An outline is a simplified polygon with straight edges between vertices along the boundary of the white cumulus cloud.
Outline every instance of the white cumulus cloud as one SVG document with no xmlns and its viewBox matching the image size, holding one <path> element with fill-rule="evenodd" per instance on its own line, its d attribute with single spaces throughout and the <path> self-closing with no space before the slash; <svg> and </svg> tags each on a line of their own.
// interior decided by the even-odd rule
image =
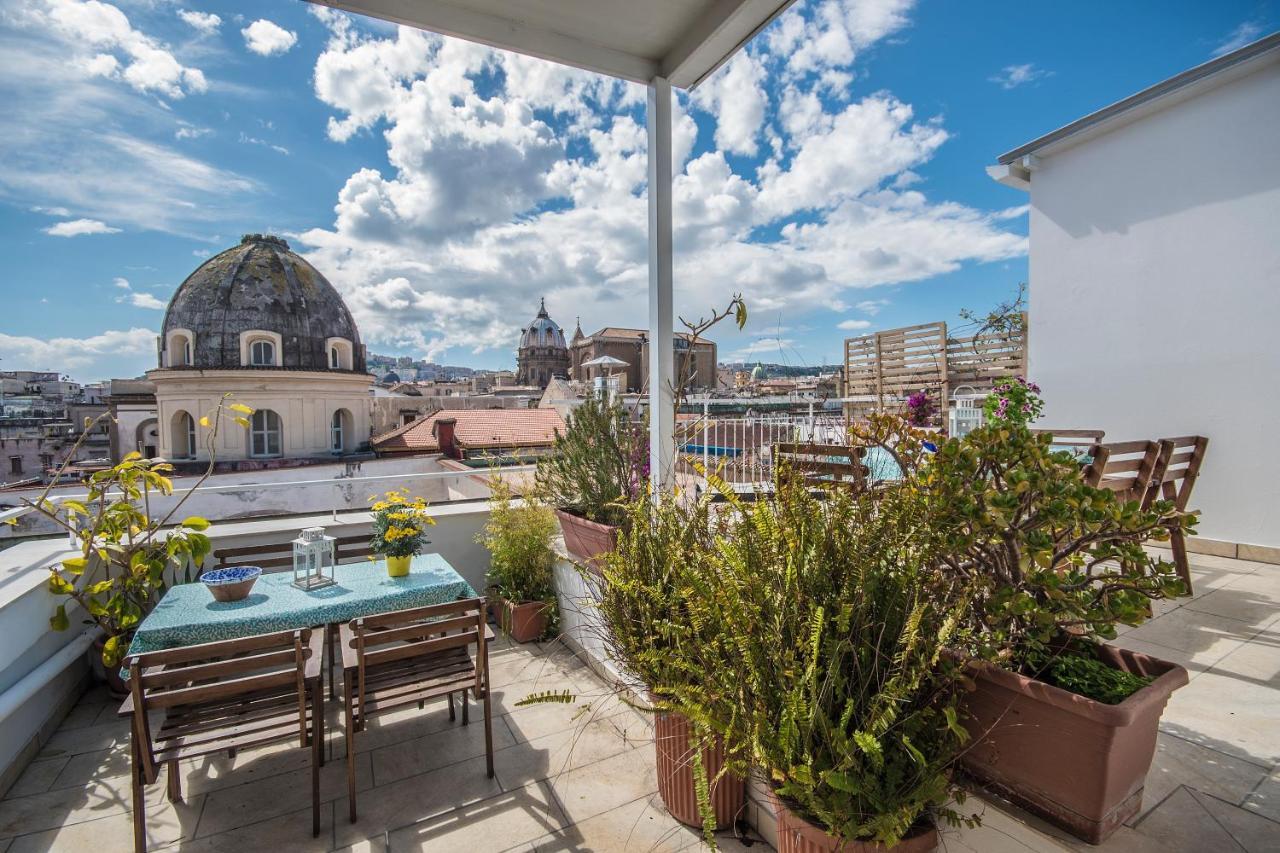
<svg viewBox="0 0 1280 853">
<path fill-rule="evenodd" d="M 221 26 L 222 20 L 217 14 L 183 9 L 178 11 L 178 16 L 186 23 L 204 35 L 211 35 L 217 32 Z"/>
<path fill-rule="evenodd" d="M 126 330 L 111 330 L 83 337 L 57 337 L 46 339 L 0 333 L 0 354 L 6 365 L 16 369 L 56 369 L 60 371 L 74 371 L 93 366 L 99 368 L 98 376 L 106 375 L 108 370 L 102 369 L 113 360 L 124 358 L 134 360 L 139 357 L 155 353 L 155 330 L 136 327 Z"/>
<path fill-rule="evenodd" d="M 870 321 L 858 319 L 850 319 L 839 322 L 836 328 L 849 331 L 864 330 L 869 328 L 872 324 Z"/>
<path fill-rule="evenodd" d="M 58 237 L 70 237 L 90 235 L 119 233 L 121 229 L 109 226 L 101 221 L 93 219 L 76 219 L 57 223 L 44 229 L 44 233 Z"/>
<path fill-rule="evenodd" d="M 44 27 L 61 37 L 78 58 L 77 62 L 88 75 L 120 79 L 139 92 L 157 94 L 176 100 L 188 94 L 207 91 L 207 82 L 201 69 L 182 65 L 164 43 L 134 28 L 125 14 L 117 6 L 97 0 L 45 0 L 42 4 L 29 8 L 17 21 Z"/>
<path fill-rule="evenodd" d="M 267 19 L 258 19 L 241 30 L 247 47 L 251 52 L 264 56 L 283 54 L 292 48 L 297 43 L 297 35 Z"/>
</svg>

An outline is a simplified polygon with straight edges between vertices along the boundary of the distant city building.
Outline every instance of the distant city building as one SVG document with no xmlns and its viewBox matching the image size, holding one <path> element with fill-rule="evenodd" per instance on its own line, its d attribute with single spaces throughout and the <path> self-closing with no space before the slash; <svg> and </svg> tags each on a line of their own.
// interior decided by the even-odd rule
<svg viewBox="0 0 1280 853">
<path fill-rule="evenodd" d="M 159 455 L 176 462 L 204 462 L 208 455 L 199 419 L 215 408 L 224 393 L 254 409 L 248 430 L 223 424 L 216 449 L 217 460 L 243 467 L 271 467 L 283 460 L 318 460 L 365 450 L 370 434 L 370 389 L 373 379 L 366 369 L 366 355 L 355 322 L 341 297 L 327 279 L 278 237 L 253 234 L 203 263 L 178 287 L 165 312 L 159 343 L 159 366 L 146 375 L 155 386 Z"/>
<path fill-rule="evenodd" d="M 604 327 L 590 336 L 582 336 L 580 326 L 575 331 L 570 352 L 570 378 L 583 382 L 593 381 L 597 376 L 617 375 L 625 378 L 623 391 L 640 393 L 648 387 L 648 339 L 645 330 L 620 327 Z M 688 377 L 687 390 L 713 390 L 717 381 L 717 348 L 714 342 L 704 339 L 694 342 L 688 333 L 677 333 L 674 340 L 676 381 Z M 627 367 L 591 367 L 586 363 L 606 356 L 624 362 Z"/>
<path fill-rule="evenodd" d="M 521 385 L 533 386 L 539 389 L 545 388 L 552 378 L 565 378 L 569 375 L 570 361 L 568 348 L 563 331 L 548 315 L 543 299 L 534 321 L 522 332 L 517 357 L 517 382 Z"/>
<path fill-rule="evenodd" d="M 95 419 L 107 411 L 98 394 L 88 402 L 82 386 L 57 372 L 45 371 L 0 371 L 0 486 L 47 482 L 68 459 L 74 462 L 104 461 L 109 453 L 109 431 L 105 423 L 97 423 Z M 86 434 L 85 420 L 93 422 L 92 429 Z"/>
</svg>

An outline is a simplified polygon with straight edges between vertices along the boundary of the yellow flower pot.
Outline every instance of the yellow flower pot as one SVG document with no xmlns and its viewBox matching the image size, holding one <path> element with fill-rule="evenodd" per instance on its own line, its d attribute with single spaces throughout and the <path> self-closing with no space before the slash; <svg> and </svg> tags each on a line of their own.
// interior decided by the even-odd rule
<svg viewBox="0 0 1280 853">
<path fill-rule="evenodd" d="M 411 555 L 403 556 L 386 556 L 387 570 L 389 577 L 403 577 L 408 575 L 410 571 Z"/>
</svg>

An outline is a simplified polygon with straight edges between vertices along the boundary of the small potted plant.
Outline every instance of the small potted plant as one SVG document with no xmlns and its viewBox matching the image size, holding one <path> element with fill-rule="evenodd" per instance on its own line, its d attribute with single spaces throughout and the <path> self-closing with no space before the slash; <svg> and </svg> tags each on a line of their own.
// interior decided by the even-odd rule
<svg viewBox="0 0 1280 853">
<path fill-rule="evenodd" d="M 398 491 L 387 491 L 383 498 L 372 503 L 374 513 L 373 534 L 369 543 L 374 553 L 385 556 L 388 576 L 394 578 L 408 576 L 412 557 L 427 543 L 426 528 L 436 523 L 428 513 L 426 501 L 420 497 L 408 496 L 409 489 L 405 488 Z"/>
<path fill-rule="evenodd" d="M 966 651 L 979 660 L 964 708 L 976 742 L 963 756 L 966 770 L 984 784 L 1088 841 L 1099 843 L 1139 809 L 1144 780 L 1154 754 L 1159 718 L 1172 691 L 1187 683 L 1187 672 L 1173 663 L 1105 645 L 1120 624 L 1138 624 L 1150 614 L 1150 601 L 1184 593 L 1173 565 L 1145 551 L 1145 542 L 1167 539 L 1171 526 L 1190 532 L 1195 516 L 1177 512 L 1170 501 L 1156 501 L 1146 508 L 1084 483 L 1078 462 L 1068 453 L 1051 451 L 1050 436 L 1032 434 L 1023 417 L 1038 410 L 1037 400 L 1017 400 L 1019 387 L 1034 395 L 1034 386 L 1016 382 L 1004 408 L 1013 418 L 999 416 L 963 438 L 944 442 L 928 464 L 917 468 L 912 479 L 930 506 L 931 528 L 949 570 L 984 587 L 967 619 L 972 629 Z"/>
<path fill-rule="evenodd" d="M 556 599 L 553 584 L 553 566 L 555 558 L 552 545 L 557 529 L 557 519 L 550 509 L 534 499 L 527 499 L 519 506 L 513 501 L 510 488 L 505 481 L 495 477 L 490 483 L 491 494 L 489 519 L 476 540 L 490 551 L 491 559 L 489 573 L 490 587 L 499 599 L 501 627 L 518 643 L 541 639 L 552 627 Z"/>
<path fill-rule="evenodd" d="M 618 403 L 590 396 L 569 415 L 565 431 L 557 436 L 551 453 L 539 460 L 536 479 L 538 495 L 553 507 L 560 522 L 567 551 L 580 562 L 598 571 L 606 555 L 615 549 L 619 530 L 628 521 L 626 502 L 645 490 L 647 481 L 647 459 L 642 435 Z"/>
</svg>

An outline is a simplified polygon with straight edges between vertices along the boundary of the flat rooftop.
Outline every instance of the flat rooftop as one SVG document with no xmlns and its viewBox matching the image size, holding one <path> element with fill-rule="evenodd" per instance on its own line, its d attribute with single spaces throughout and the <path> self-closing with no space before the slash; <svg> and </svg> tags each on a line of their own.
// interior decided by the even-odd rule
<svg viewBox="0 0 1280 853">
<path fill-rule="evenodd" d="M 700 836 L 667 816 L 657 795 L 651 728 L 646 718 L 613 696 L 595 674 L 558 643 L 516 646 L 500 639 L 490 654 L 494 681 L 496 779 L 485 778 L 482 725 L 451 723 L 443 703 L 374 719 L 357 741 L 361 820 L 349 824 L 345 808 L 345 746 L 336 704 L 329 702 L 321 836 L 310 838 L 309 753 L 288 744 L 184 763 L 186 803 L 169 805 L 161 782 L 148 788 L 150 850 L 248 851 L 675 851 L 701 848 Z M 1174 694 L 1162 721 L 1157 755 L 1148 776 L 1142 812 L 1100 848 L 1070 838 L 1009 805 L 975 796 L 965 804 L 984 815 L 981 828 L 944 831 L 942 849 L 950 853 L 1180 853 L 1280 850 L 1280 571 L 1273 565 L 1192 554 L 1197 595 L 1161 606 L 1155 619 L 1122 635 L 1119 644 L 1181 663 L 1190 670 L 1190 684 Z M 0 803 L 0 852 L 132 849 L 127 724 L 116 718 L 117 703 L 96 687 L 85 694 Z M 565 689 L 581 696 L 579 705 L 514 706 L 533 691 Z M 725 851 L 768 851 L 767 840 L 724 833 L 718 844 Z"/>
</svg>

